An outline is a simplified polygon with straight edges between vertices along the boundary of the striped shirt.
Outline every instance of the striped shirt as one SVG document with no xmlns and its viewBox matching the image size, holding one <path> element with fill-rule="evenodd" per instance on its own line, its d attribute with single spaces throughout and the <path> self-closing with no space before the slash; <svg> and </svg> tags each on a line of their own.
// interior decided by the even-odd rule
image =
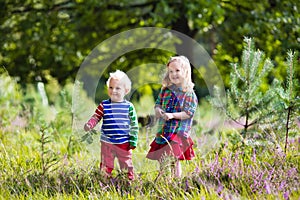
<svg viewBox="0 0 300 200">
<path fill-rule="evenodd" d="M 158 129 L 156 137 L 156 143 L 163 144 L 167 142 L 166 140 L 171 141 L 175 134 L 179 134 L 187 138 L 190 134 L 193 119 L 196 109 L 198 105 L 198 100 L 196 95 L 194 91 L 190 92 L 183 92 L 181 88 L 177 88 L 174 84 L 172 86 L 161 89 L 155 104 L 156 107 L 159 107 L 166 112 L 169 113 L 179 112 L 183 111 L 191 117 L 183 120 L 177 119 L 173 119 L 166 121 L 162 118 L 159 119 L 158 125 Z"/>
<path fill-rule="evenodd" d="M 107 143 L 116 144 L 123 144 L 129 142 L 131 146 L 137 146 L 138 132 L 138 124 L 136 112 L 134 107 L 132 103 L 128 101 L 124 100 L 123 102 L 113 102 L 109 99 L 101 102 L 98 106 L 90 120 L 87 123 L 90 128 L 94 128 L 98 122 L 102 119 L 101 136 L 100 140 Z"/>
</svg>

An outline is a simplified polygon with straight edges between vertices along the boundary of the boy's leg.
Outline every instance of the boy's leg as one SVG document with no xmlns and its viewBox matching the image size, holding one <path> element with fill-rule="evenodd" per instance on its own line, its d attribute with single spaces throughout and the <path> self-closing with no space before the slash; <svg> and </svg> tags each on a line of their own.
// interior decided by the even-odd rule
<svg viewBox="0 0 300 200">
<path fill-rule="evenodd" d="M 134 169 L 132 159 L 132 150 L 128 150 L 129 148 L 129 143 L 125 143 L 127 144 L 116 145 L 116 156 L 118 159 L 118 160 L 120 167 L 121 170 L 126 170 L 128 173 L 128 179 L 133 180 L 134 178 Z"/>
<path fill-rule="evenodd" d="M 100 169 L 104 171 L 110 178 L 111 176 L 111 174 L 114 167 L 114 156 L 112 147 L 113 147 L 112 145 L 104 142 L 101 142 L 101 158 Z"/>
</svg>

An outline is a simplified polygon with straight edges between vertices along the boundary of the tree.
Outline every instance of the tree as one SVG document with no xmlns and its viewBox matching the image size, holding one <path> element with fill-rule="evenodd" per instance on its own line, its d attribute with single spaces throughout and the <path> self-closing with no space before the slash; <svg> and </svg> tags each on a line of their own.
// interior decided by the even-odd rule
<svg viewBox="0 0 300 200">
<path fill-rule="evenodd" d="M 38 1 L 16 2 L 12 0 L 1 0 L 0 21 L 0 65 L 5 66 L 11 75 L 20 77 L 20 82 L 33 82 L 39 79 L 46 81 L 46 76 L 50 75 L 58 79 L 63 85 L 67 78 L 74 80 L 79 67 L 83 60 L 96 45 L 115 34 L 134 28 L 150 26 L 167 28 L 181 32 L 203 44 L 221 71 L 226 85 L 229 86 L 229 71 L 227 67 L 229 63 L 238 61 L 242 48 L 241 44 L 244 36 L 253 37 L 259 48 L 276 61 L 274 70 L 270 78 L 277 77 L 281 80 L 285 72 L 283 65 L 284 61 L 284 53 L 286 49 L 299 50 L 299 44 L 298 40 L 300 31 L 299 12 L 300 2 L 294 2 L 286 0 L 267 0 L 256 2 L 234 1 L 200 0 L 184 1 L 150 0 L 140 2 L 124 0 L 118 1 L 95 1 L 91 0 L 85 1 L 80 0 L 72 1 L 68 0 L 58 1 Z M 122 67 L 125 71 L 129 69 L 136 56 L 132 54 L 125 56 L 126 60 L 122 63 Z M 138 54 L 139 63 L 147 63 L 149 58 L 149 51 L 145 51 Z M 169 53 L 152 51 L 151 57 L 159 61 Z M 192 50 L 182 52 L 192 59 Z M 178 43 L 177 50 L 182 49 Z M 295 74 L 300 74 L 298 68 Z"/>
<path fill-rule="evenodd" d="M 231 63 L 230 83 L 230 87 L 227 91 L 227 96 L 225 104 L 219 101 L 220 97 L 211 100 L 211 102 L 227 116 L 229 120 L 234 122 L 242 127 L 240 134 L 245 138 L 247 137 L 251 137 L 251 132 L 250 128 L 263 122 L 273 111 L 267 109 L 272 97 L 266 94 L 266 92 L 262 90 L 261 86 L 264 79 L 272 69 L 273 65 L 270 59 L 265 57 L 263 52 L 259 50 L 255 50 L 253 39 L 249 38 L 244 38 L 244 48 L 240 64 L 236 63 Z"/>
<path fill-rule="evenodd" d="M 274 91 L 276 94 L 276 98 L 273 100 L 272 109 L 276 108 L 276 114 L 275 118 L 278 119 L 273 123 L 271 123 L 271 126 L 274 127 L 274 132 L 276 132 L 277 140 L 282 141 L 283 137 L 285 140 L 284 152 L 286 153 L 288 145 L 288 139 L 290 135 L 295 136 L 298 132 L 296 123 L 298 119 L 297 118 L 300 112 L 299 105 L 300 107 L 300 96 L 297 95 L 297 91 L 299 91 L 299 84 L 295 76 L 295 70 L 299 64 L 297 60 L 298 57 L 296 52 L 289 51 L 287 54 L 286 66 L 287 70 L 287 75 L 285 80 L 285 84 L 282 84 L 282 82 L 276 79 L 273 85 Z"/>
</svg>

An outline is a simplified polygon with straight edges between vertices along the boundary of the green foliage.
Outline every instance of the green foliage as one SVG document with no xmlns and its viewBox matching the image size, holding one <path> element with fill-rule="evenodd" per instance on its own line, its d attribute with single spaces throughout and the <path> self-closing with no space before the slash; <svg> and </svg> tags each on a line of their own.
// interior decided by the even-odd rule
<svg viewBox="0 0 300 200">
<path fill-rule="evenodd" d="M 269 121 L 271 122 L 270 126 L 277 128 L 273 128 L 275 133 L 275 140 L 282 141 L 285 137 L 285 146 L 284 148 L 286 153 L 288 142 L 288 137 L 290 136 L 295 137 L 299 131 L 299 127 L 297 127 L 297 123 L 299 123 L 299 119 L 297 118 L 300 114 L 300 109 L 299 111 L 300 103 L 300 92 L 299 83 L 295 76 L 295 69 L 299 68 L 298 53 L 290 51 L 287 54 L 286 67 L 287 71 L 287 75 L 283 83 L 275 78 L 272 88 L 272 91 L 276 94 L 276 98 L 273 99 L 272 104 L 270 109 L 276 108 L 276 112 Z"/>
<path fill-rule="evenodd" d="M 92 144 L 94 139 L 93 140 L 93 135 L 98 135 L 96 131 L 94 130 L 92 130 L 88 132 L 81 137 L 81 142 L 82 142 L 86 141 L 88 144 Z"/>
<path fill-rule="evenodd" d="M 271 75 L 283 81 L 286 72 L 285 67 L 285 56 L 288 49 L 299 50 L 299 44 L 291 41 L 297 41 L 300 24 L 298 19 L 300 4 L 299 2 L 292 2 L 287 0 L 279 1 L 262 1 L 253 3 L 253 2 L 229 1 L 220 3 L 222 9 L 225 11 L 224 16 L 225 20 L 221 25 L 216 27 L 206 34 L 208 36 L 214 34 L 215 44 L 216 49 L 212 49 L 216 55 L 213 56 L 214 60 L 219 67 L 224 78 L 226 80 L 225 85 L 229 87 L 229 76 L 230 68 L 227 67 L 229 63 L 236 62 L 243 49 L 242 42 L 244 36 L 253 38 L 257 47 L 266 53 L 266 57 L 273 58 L 276 69 L 271 72 Z M 299 79 L 299 75 L 295 76 Z M 283 11 L 282 8 L 286 8 Z M 298 73 L 300 69 L 297 69 Z"/>
<path fill-rule="evenodd" d="M 299 136 L 299 106 L 300 102 L 299 97 L 299 84 L 295 75 L 295 69 L 297 69 L 299 64 L 298 60 L 298 54 L 291 51 L 288 52 L 287 60 L 285 66 L 287 71 L 287 75 L 284 82 L 274 79 L 271 87 L 264 87 L 265 76 L 267 77 L 273 66 L 269 58 L 264 60 L 263 53 L 258 50 L 254 50 L 254 44 L 252 39 L 245 38 L 246 44 L 244 49 L 240 66 L 237 64 L 232 64 L 230 87 L 227 92 L 227 99 L 221 99 L 220 91 L 216 87 L 216 92 L 218 95 L 214 98 L 210 98 L 210 102 L 227 116 L 226 124 L 228 127 L 221 131 L 229 139 L 231 144 L 238 145 L 238 148 L 242 147 L 243 149 L 248 146 L 252 146 L 258 149 L 274 144 L 277 148 L 282 149 L 282 145 L 284 140 L 284 151 L 286 154 L 289 143 L 289 137 L 296 138 Z"/>
<path fill-rule="evenodd" d="M 141 1 L 84 1 L 80 0 L 74 1 L 34 1 L 18 2 L 11 0 L 2 0 L 1 4 L 0 19 L 0 65 L 6 67 L 11 76 L 19 77 L 21 83 L 34 83 L 38 78 L 45 82 L 49 80 L 47 76 L 51 75 L 61 84 L 67 83 L 69 79 L 74 80 L 81 63 L 94 47 L 105 40 L 123 31 L 140 27 L 161 27 L 179 31 L 201 43 L 212 57 L 219 68 L 225 82 L 225 86 L 229 87 L 229 72 L 228 63 L 237 62 L 243 49 L 242 41 L 244 36 L 255 38 L 256 45 L 265 52 L 267 56 L 274 59 L 276 69 L 271 74 L 280 80 L 284 79 L 285 74 L 284 57 L 287 49 L 299 49 L 299 9 L 300 5 L 299 1 L 280 0 L 269 1 L 265 0 L 253 3 L 235 0 L 229 1 L 207 1 L 203 0 L 181 1 L 155 1 L 149 0 Z M 129 55 L 122 56 L 123 63 L 118 63 L 116 67 L 128 71 L 133 67 L 145 63 L 149 63 L 154 59 L 161 63 L 169 56 L 169 52 L 158 52 L 146 51 L 137 51 Z M 173 45 L 177 48 L 176 52 L 183 53 L 192 56 L 192 48 L 184 52 L 179 51 L 182 45 L 175 40 Z M 115 44 L 106 54 L 113 54 L 114 48 L 119 49 L 125 44 Z M 162 41 L 164 37 L 153 39 L 158 43 Z M 295 74 L 298 79 L 300 69 L 296 69 Z M 138 64 L 131 62 L 138 60 Z M 142 42 L 136 39 L 136 43 Z M 201 82 L 203 88 L 205 83 Z"/>
<path fill-rule="evenodd" d="M 230 87 L 227 92 L 227 97 L 225 105 L 212 100 L 212 103 L 224 112 L 229 119 L 237 124 L 237 125 L 242 126 L 241 134 L 244 138 L 251 136 L 251 130 L 248 130 L 254 125 L 262 123 L 264 118 L 270 115 L 272 111 L 267 110 L 268 104 L 273 97 L 266 94 L 262 87 L 263 82 L 265 78 L 271 70 L 273 66 L 269 58 L 265 59 L 263 52 L 254 49 L 254 41 L 250 38 L 245 38 L 244 42 L 245 42 L 244 48 L 240 64 L 234 63 L 230 74 Z"/>
<path fill-rule="evenodd" d="M 20 106 L 23 95 L 20 88 L 15 79 L 11 77 L 5 69 L 6 68 L 0 68 L 0 126 L 7 126 L 13 122 L 16 118 L 21 110 L 21 106 Z"/>
<path fill-rule="evenodd" d="M 51 137 L 52 131 L 50 127 L 47 127 L 47 125 L 43 123 L 40 129 L 40 133 L 41 135 L 38 141 L 39 142 L 41 147 L 40 151 L 41 153 L 40 157 L 41 161 L 41 175 L 44 176 L 49 172 L 54 171 L 56 166 L 59 162 L 60 161 L 58 156 L 51 148 L 47 147 L 48 145 L 46 144 L 53 142 L 52 138 Z"/>
</svg>

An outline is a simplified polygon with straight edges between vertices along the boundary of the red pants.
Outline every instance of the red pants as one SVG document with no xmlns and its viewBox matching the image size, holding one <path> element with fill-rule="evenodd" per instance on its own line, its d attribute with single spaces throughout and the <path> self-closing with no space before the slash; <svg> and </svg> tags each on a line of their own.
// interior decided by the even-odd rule
<svg viewBox="0 0 300 200">
<path fill-rule="evenodd" d="M 121 171 L 122 170 L 126 170 L 128 173 L 128 178 L 131 180 L 135 179 L 134 178 L 133 166 L 132 157 L 132 150 L 129 149 L 129 143 L 119 144 L 111 144 L 103 142 L 101 142 L 101 161 L 100 168 L 105 170 L 105 172 L 109 175 L 111 175 L 112 171 L 114 168 L 114 159 L 117 158 L 120 166 Z"/>
</svg>

